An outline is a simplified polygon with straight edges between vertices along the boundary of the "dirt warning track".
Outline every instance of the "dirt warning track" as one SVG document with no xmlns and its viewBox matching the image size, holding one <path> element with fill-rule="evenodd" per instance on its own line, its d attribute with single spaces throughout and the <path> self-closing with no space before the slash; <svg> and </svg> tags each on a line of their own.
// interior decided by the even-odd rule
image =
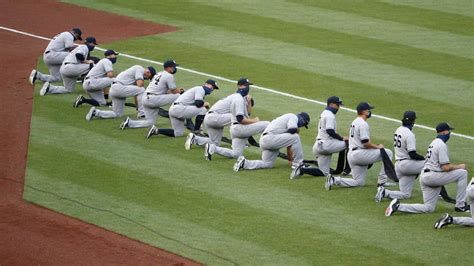
<svg viewBox="0 0 474 266">
<path fill-rule="evenodd" d="M 5 31 L 0 29 L 0 72 L 2 83 L 0 90 L 0 112 L 2 123 L 0 130 L 0 219 L 0 265 L 29 264 L 125 264 L 196 265 L 196 262 L 98 227 L 24 201 L 22 197 L 26 163 L 29 131 L 33 99 L 33 87 L 27 83 L 27 77 L 47 45 L 46 41 Z M 81 27 L 84 37 L 91 35 L 95 36 L 100 44 L 133 37 L 176 31 L 176 28 L 92 10 L 49 0 L 36 1 L 26 0 L 0 1 L 0 26 L 50 37 L 74 27 Z"/>
</svg>

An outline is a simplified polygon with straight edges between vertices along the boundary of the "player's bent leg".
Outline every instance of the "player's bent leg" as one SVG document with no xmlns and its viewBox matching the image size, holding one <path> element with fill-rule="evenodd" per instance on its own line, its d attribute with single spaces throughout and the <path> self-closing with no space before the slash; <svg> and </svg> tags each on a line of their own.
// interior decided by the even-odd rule
<svg viewBox="0 0 474 266">
<path fill-rule="evenodd" d="M 402 212 L 413 213 L 430 213 L 435 211 L 437 202 L 441 188 L 442 187 L 431 187 L 423 182 L 424 181 L 420 180 L 420 184 L 422 189 L 423 195 L 424 204 L 402 204 L 398 207 L 398 211 Z"/>
<path fill-rule="evenodd" d="M 335 176 L 335 184 L 336 186 L 345 187 L 353 187 L 364 186 L 365 184 L 365 178 L 367 174 L 368 171 L 367 166 L 353 165 L 351 165 L 352 171 L 352 178 L 344 178 Z"/>
<path fill-rule="evenodd" d="M 385 196 L 383 197 L 394 199 L 394 198 L 401 199 L 407 199 L 411 197 L 412 192 L 415 181 L 415 176 L 403 176 L 399 174 L 398 173 L 400 191 L 394 191 L 386 189 L 385 190 Z"/>
<path fill-rule="evenodd" d="M 263 150 L 262 153 L 262 160 L 246 160 L 246 161 L 243 167 L 245 169 L 250 169 L 248 170 L 254 169 L 258 169 L 273 168 L 276 159 L 280 151 L 276 150 Z"/>
</svg>

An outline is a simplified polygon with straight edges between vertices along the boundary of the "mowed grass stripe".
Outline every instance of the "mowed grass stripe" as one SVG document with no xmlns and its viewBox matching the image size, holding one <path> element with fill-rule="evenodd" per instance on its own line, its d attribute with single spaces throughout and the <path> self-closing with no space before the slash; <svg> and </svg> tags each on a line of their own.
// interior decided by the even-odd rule
<svg viewBox="0 0 474 266">
<path fill-rule="evenodd" d="M 469 36 L 461 35 L 438 30 L 434 30 L 414 25 L 367 17 L 356 14 L 338 11 L 311 6 L 292 3 L 281 0 L 269 1 L 253 1 L 249 0 L 236 2 L 231 0 L 227 1 L 215 1 L 192 0 L 224 8 L 261 16 L 273 18 L 288 22 L 299 23 L 305 25 L 358 36 L 386 41 L 440 53 L 444 53 L 467 58 L 474 59 L 474 50 L 472 49 L 474 38 Z M 241 9 L 244 4 L 247 8 Z"/>
<path fill-rule="evenodd" d="M 200 26 L 198 27 L 191 27 L 184 31 L 161 37 L 165 39 L 197 45 L 206 48 L 259 60 L 265 62 L 276 64 L 324 75 L 366 84 L 377 87 L 440 102 L 451 102 L 455 101 L 465 106 L 470 106 L 471 99 L 474 95 L 472 82 L 436 75 L 431 73 L 413 70 L 342 55 L 304 47 L 290 43 L 276 41 L 272 39 L 253 36 L 243 33 L 228 31 L 213 27 Z M 215 42 L 207 42 L 208 37 L 212 33 Z M 449 94 L 442 93 L 438 94 L 433 92 L 447 90 Z"/>
<path fill-rule="evenodd" d="M 474 134 L 472 126 L 465 122 L 465 117 L 454 115 L 462 109 L 466 113 L 474 111 L 470 106 L 459 105 L 458 101 L 450 102 L 442 102 L 426 100 L 422 94 L 410 97 L 402 92 L 384 91 L 380 88 L 361 83 L 353 82 L 319 74 L 305 70 L 295 69 L 288 65 L 273 64 L 231 53 L 221 52 L 187 43 L 169 40 L 154 36 L 141 39 L 131 40 L 124 42 L 116 42 L 108 46 L 120 51 L 156 60 L 162 60 L 171 56 L 186 67 L 221 76 L 237 79 L 242 76 L 248 76 L 258 85 L 292 93 L 296 95 L 325 102 L 330 95 L 336 94 L 342 97 L 346 106 L 353 108 L 361 101 L 369 101 L 377 106 L 376 113 L 396 118 L 401 116 L 407 108 L 417 111 L 419 115 L 416 122 L 434 127 L 441 121 L 450 121 L 459 132 L 470 135 Z M 259 111 L 266 111 L 263 108 L 259 109 L 265 97 L 275 97 L 276 102 L 286 102 L 290 111 L 300 111 L 299 105 L 303 102 L 296 100 L 287 101 L 280 96 L 264 92 L 262 100 L 257 99 L 256 108 L 260 110 L 254 114 L 260 115 Z M 175 75 L 179 86 L 193 86 L 202 82 L 202 78 L 190 80 L 191 74 L 180 71 Z M 235 90 L 235 84 L 225 84 L 224 89 L 210 95 L 220 97 Z M 154 51 L 143 49 L 143 41 L 154 44 Z M 136 61 L 120 59 L 118 66 L 122 67 L 121 64 L 136 64 Z M 311 103 L 310 109 L 321 107 Z M 444 112 L 439 112 L 438 106 L 443 106 Z M 340 128 L 345 130 L 345 124 L 341 123 Z M 443 90 L 431 93 L 447 93 Z M 253 90 L 253 94 L 259 90 Z M 273 110 L 272 106 L 267 110 Z M 314 113 L 318 117 L 319 113 Z"/>
<path fill-rule="evenodd" d="M 161 9 L 153 11 L 153 16 L 147 15 L 148 9 L 139 7 L 135 10 L 127 8 L 118 9 L 118 13 L 129 15 L 140 12 L 137 16 L 141 18 L 145 17 L 156 22 L 173 23 L 184 28 L 191 23 L 213 26 L 263 37 L 296 44 L 306 47 L 318 49 L 334 53 L 338 53 L 355 57 L 392 65 L 435 73 L 459 79 L 474 81 L 472 64 L 474 64 L 473 60 L 411 47 L 381 40 L 343 33 L 293 22 L 284 21 L 277 17 L 263 17 L 260 13 L 256 14 L 245 13 L 239 9 L 227 9 L 219 7 L 206 5 L 207 1 L 202 4 L 194 3 L 187 3 L 187 8 L 182 9 L 178 12 L 163 12 L 174 10 L 176 6 L 166 2 L 160 2 Z M 229 17 L 247 17 L 235 24 Z M 203 13 L 214 18 L 210 20 L 202 20 Z M 102 8 L 107 11 L 118 8 L 114 6 Z M 90 3 L 95 6 L 108 6 L 105 4 Z M 164 20 L 161 16 L 168 16 Z M 210 33 L 209 38 L 214 38 Z"/>
<path fill-rule="evenodd" d="M 435 30 L 443 31 L 470 36 L 474 35 L 473 27 L 474 22 L 472 19 L 474 9 L 472 1 L 468 0 L 453 1 L 433 0 L 419 0 L 415 1 L 409 0 L 360 0 L 356 1 L 340 0 L 321 0 L 317 1 L 305 0 L 290 0 L 290 2 L 316 7 L 357 14 L 362 16 L 420 26 Z"/>
<path fill-rule="evenodd" d="M 418 8 L 443 12 L 460 15 L 468 17 L 474 17 L 474 6 L 472 0 L 458 0 L 454 1 L 450 0 L 419 0 L 415 1 L 409 0 L 379 0 L 382 2 L 389 3 L 395 5 L 408 6 Z M 442 23 L 448 23 L 450 22 L 444 21 Z M 468 30 L 472 30 L 472 26 L 471 28 Z M 466 23 L 465 25 L 470 25 Z M 460 18 L 456 17 L 458 19 Z"/>
<path fill-rule="evenodd" d="M 388 224 L 381 210 L 377 211 L 378 219 L 372 220 L 359 213 L 347 213 L 352 206 L 339 206 L 328 199 L 321 201 L 318 196 L 308 197 L 299 194 L 290 193 L 284 188 L 279 188 L 279 181 L 275 186 L 261 185 L 258 178 L 244 176 L 242 180 L 229 178 L 232 174 L 229 169 L 224 170 L 229 174 L 219 175 L 212 169 L 206 169 L 207 176 L 198 174 L 201 164 L 197 164 L 187 158 L 185 165 L 191 174 L 185 177 L 182 173 L 176 176 L 175 169 L 184 163 L 178 160 L 179 154 L 167 153 L 165 158 L 148 161 L 141 158 L 152 158 L 157 151 L 153 149 L 145 150 L 139 147 L 133 147 L 122 141 L 113 141 L 113 146 L 122 148 L 114 151 L 113 155 L 103 156 L 103 149 L 89 149 L 85 151 L 80 149 L 81 145 L 88 147 L 97 147 L 96 143 L 106 143 L 107 136 L 101 136 L 79 129 L 49 122 L 47 120 L 35 118 L 34 127 L 40 126 L 52 132 L 57 132 L 62 127 L 62 134 L 53 138 L 39 138 L 32 140 L 32 150 L 39 144 L 38 150 L 52 151 L 60 159 L 78 162 L 91 159 L 90 168 L 116 169 L 107 173 L 108 181 L 99 179 L 93 176 L 85 176 L 86 180 L 78 180 L 74 181 L 85 186 L 104 185 L 103 189 L 110 190 L 116 197 L 123 193 L 119 189 L 126 187 L 128 196 L 127 201 L 138 202 L 149 206 L 153 205 L 154 190 L 158 194 L 166 193 L 164 201 L 159 204 L 178 208 L 194 205 L 195 216 L 192 211 L 188 210 L 184 213 L 179 210 L 175 215 L 183 214 L 182 220 L 188 216 L 196 218 L 204 216 L 214 217 L 220 213 L 213 213 L 215 203 L 224 204 L 224 199 L 239 202 L 250 207 L 258 209 L 260 213 L 269 212 L 295 221 L 282 220 L 280 224 L 291 224 L 293 230 L 303 231 L 311 236 L 319 232 L 310 233 L 308 226 L 316 225 L 324 227 L 324 231 L 330 231 L 334 234 L 344 232 L 344 236 L 354 241 L 364 242 L 366 247 L 387 245 L 386 240 L 381 242 L 371 239 L 361 239 L 360 234 L 364 232 L 369 234 L 371 230 L 378 229 L 383 230 Z M 49 156 L 49 165 L 40 159 L 37 164 L 43 169 L 50 169 L 49 176 L 55 175 L 60 179 L 65 175 L 71 178 L 82 171 L 63 165 L 64 169 L 54 169 L 55 159 Z M 347 220 L 336 220 L 342 216 L 351 221 L 351 226 L 362 227 L 356 232 L 347 232 Z M 59 143 L 69 143 L 56 151 L 54 147 Z M 89 135 L 90 140 L 79 140 L 78 136 Z M 203 195 L 195 190 L 206 193 L 208 199 L 201 202 Z M 113 183 L 115 188 L 110 189 L 105 187 L 105 183 Z M 243 217 L 256 217 L 263 214 L 252 213 Z M 264 228 L 274 228 L 279 226 L 267 223 Z M 261 228 L 259 232 L 265 235 L 272 235 Z M 174 199 L 170 194 L 177 193 L 179 199 Z M 279 196 L 270 201 L 263 200 L 272 198 L 272 194 Z M 209 216 L 205 215 L 206 210 L 198 208 L 205 205 Z M 304 224 L 303 228 L 298 228 L 298 221 Z M 173 183 L 169 185 L 163 184 L 162 180 Z M 268 217 L 261 217 L 262 221 L 268 221 Z M 370 229 L 363 226 L 370 222 Z M 310 252 L 298 247 L 305 254 Z M 381 251 L 377 249 L 373 251 L 380 255 Z M 247 206 L 239 208 L 235 207 L 236 212 Z M 400 233 L 393 231 L 393 237 Z M 227 214 L 233 221 L 232 214 Z M 284 239 L 292 239 L 287 235 Z M 278 220 L 277 216 L 270 219 Z M 85 170 L 86 175 L 91 170 Z M 247 186 L 252 181 L 252 187 Z M 316 190 L 322 191 L 322 186 Z M 166 168 L 159 167 L 166 164 Z M 211 221 L 204 221 L 205 225 Z M 258 238 L 252 241 L 259 242 Z M 392 234 L 387 234 L 388 239 Z M 292 206 L 298 206 L 297 210 Z M 392 252 L 388 249 L 384 252 Z M 228 228 L 222 230 L 232 230 Z M 287 249 L 287 253 L 292 251 Z"/>
</svg>

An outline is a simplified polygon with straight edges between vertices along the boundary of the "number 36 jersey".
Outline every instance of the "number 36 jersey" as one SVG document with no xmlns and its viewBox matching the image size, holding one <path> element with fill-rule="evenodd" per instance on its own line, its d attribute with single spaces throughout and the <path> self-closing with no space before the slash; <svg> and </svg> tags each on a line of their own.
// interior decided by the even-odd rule
<svg viewBox="0 0 474 266">
<path fill-rule="evenodd" d="M 402 126 L 401 126 L 395 131 L 394 136 L 394 140 L 395 158 L 396 160 L 409 159 L 410 159 L 409 152 L 414 151 L 416 151 L 416 139 L 414 134 L 409 128 Z"/>
</svg>

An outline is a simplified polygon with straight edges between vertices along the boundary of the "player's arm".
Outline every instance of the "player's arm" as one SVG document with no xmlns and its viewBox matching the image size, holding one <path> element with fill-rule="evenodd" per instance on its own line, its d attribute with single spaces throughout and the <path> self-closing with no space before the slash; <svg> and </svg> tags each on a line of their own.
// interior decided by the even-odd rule
<svg viewBox="0 0 474 266">
<path fill-rule="evenodd" d="M 370 139 L 365 139 L 361 140 L 362 145 L 363 143 L 364 148 L 369 149 L 379 149 L 384 148 L 383 144 L 375 144 L 370 142 Z"/>
<path fill-rule="evenodd" d="M 247 96 L 245 96 L 247 111 L 248 114 L 251 114 L 253 108 L 254 102 L 252 97 L 249 93 Z"/>
<path fill-rule="evenodd" d="M 410 157 L 410 159 L 415 160 L 425 160 L 425 157 L 424 157 L 416 152 L 416 150 L 412 150 L 414 151 L 409 151 L 408 153 Z"/>
<path fill-rule="evenodd" d="M 458 169 L 466 169 L 466 165 L 464 164 L 459 164 L 457 165 L 448 163 L 446 164 L 441 165 L 442 170 L 443 172 L 447 172 Z"/>
<path fill-rule="evenodd" d="M 250 124 L 252 124 L 260 121 L 258 117 L 252 118 L 244 118 L 244 116 L 242 115 L 237 115 L 236 117 L 238 122 L 241 124 L 245 125 Z"/>
<path fill-rule="evenodd" d="M 113 71 L 110 71 L 106 73 L 106 76 L 109 78 L 113 78 L 115 76 Z"/>
<path fill-rule="evenodd" d="M 171 88 L 173 89 L 168 89 L 167 92 L 169 94 L 181 94 L 185 91 L 184 90 L 183 88 Z"/>
<path fill-rule="evenodd" d="M 139 79 L 137 80 L 136 81 L 136 85 L 139 87 L 144 87 L 144 80 L 143 79 Z"/>
</svg>

